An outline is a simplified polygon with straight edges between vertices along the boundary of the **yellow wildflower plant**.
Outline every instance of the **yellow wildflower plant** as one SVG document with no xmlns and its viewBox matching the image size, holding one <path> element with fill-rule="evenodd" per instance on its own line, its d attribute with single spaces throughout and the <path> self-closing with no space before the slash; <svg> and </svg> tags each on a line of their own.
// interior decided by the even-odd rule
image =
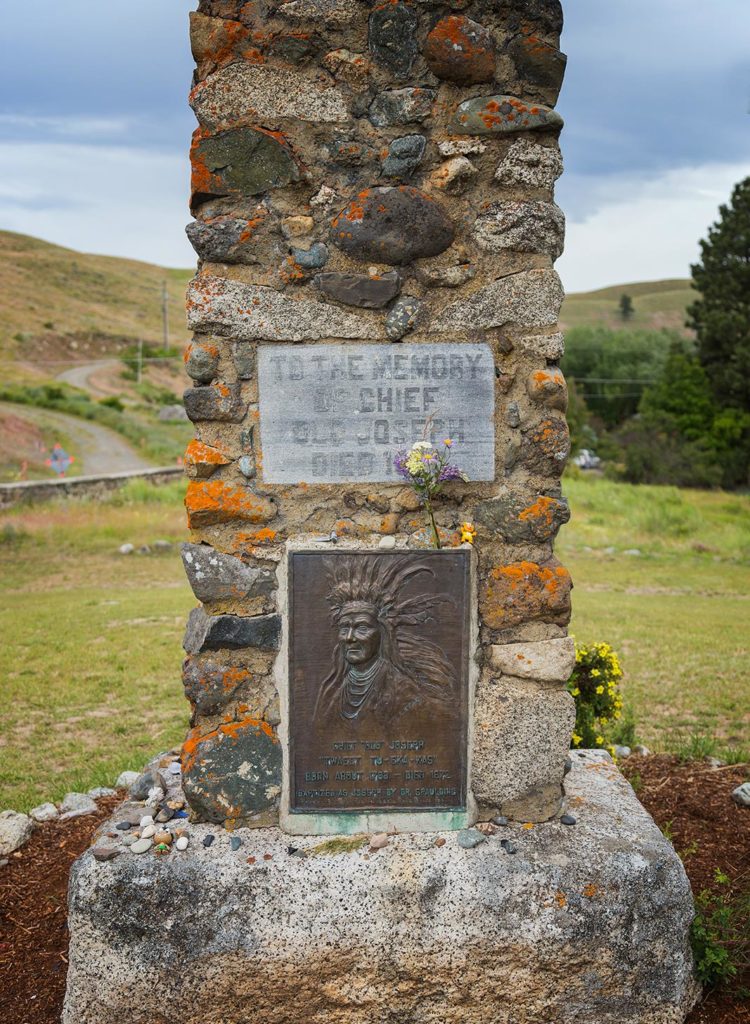
<svg viewBox="0 0 750 1024">
<path fill-rule="evenodd" d="M 576 720 L 572 746 L 613 750 L 615 745 L 608 733 L 622 717 L 623 702 L 619 687 L 622 672 L 617 655 L 610 645 L 602 641 L 591 645 L 576 644 L 576 663 L 567 687 L 576 703 Z"/>
<path fill-rule="evenodd" d="M 461 533 L 461 543 L 466 543 L 473 544 L 476 537 L 476 529 L 471 522 L 463 522 L 460 527 Z"/>
</svg>

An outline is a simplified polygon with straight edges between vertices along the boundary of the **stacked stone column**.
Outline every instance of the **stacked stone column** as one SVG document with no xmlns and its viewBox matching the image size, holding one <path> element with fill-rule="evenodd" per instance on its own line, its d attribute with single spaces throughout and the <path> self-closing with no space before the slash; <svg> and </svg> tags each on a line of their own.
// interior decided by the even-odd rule
<svg viewBox="0 0 750 1024">
<path fill-rule="evenodd" d="M 558 45 L 563 19 L 559 0 L 397 0 L 377 5 L 351 0 L 202 0 L 191 20 L 196 71 L 191 103 L 199 123 L 193 141 L 190 239 L 201 261 L 188 295 L 188 319 L 195 336 L 185 360 L 193 384 L 184 401 L 197 433 L 185 456 L 189 482 L 186 504 L 193 543 L 184 548 L 185 567 L 201 606 L 192 613 L 186 637 L 185 688 L 194 713 L 183 757 L 185 789 L 196 817 L 266 826 L 277 821 L 283 763 L 276 665 L 283 627 L 278 571 L 289 540 L 335 535 L 376 547 L 385 535 L 410 548 L 429 544 L 424 518 L 410 489 L 392 484 L 274 485 L 264 481 L 256 372 L 258 347 L 270 343 L 488 343 L 496 363 L 496 480 L 450 485 L 438 506 L 437 519 L 445 544 L 460 544 L 460 522 L 476 524 L 479 677 L 470 733 L 470 780 L 482 817 L 502 812 L 523 820 L 542 820 L 557 812 L 574 712 L 564 685 L 575 655 L 567 633 L 571 578 L 553 556 L 554 536 L 570 515 L 559 484 L 569 449 L 559 316 L 563 293 L 553 266 L 563 247 L 564 219 L 552 196 L 562 165 L 558 144 L 562 120 L 554 110 L 566 63 Z"/>
</svg>

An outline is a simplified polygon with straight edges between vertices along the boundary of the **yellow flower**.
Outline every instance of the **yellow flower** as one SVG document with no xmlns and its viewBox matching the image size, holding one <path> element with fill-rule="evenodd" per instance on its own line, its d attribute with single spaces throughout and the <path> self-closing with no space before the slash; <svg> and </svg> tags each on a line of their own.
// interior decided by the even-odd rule
<svg viewBox="0 0 750 1024">
<path fill-rule="evenodd" d="M 575 746 L 579 746 L 580 745 L 582 741 L 582 737 L 574 733 L 573 732 L 572 739 Z"/>
<path fill-rule="evenodd" d="M 606 726 L 608 723 L 608 718 L 606 717 L 602 717 L 599 719 L 601 726 Z"/>
<path fill-rule="evenodd" d="M 452 439 L 449 438 L 444 440 L 444 445 L 449 448 L 451 447 L 453 443 Z"/>
<path fill-rule="evenodd" d="M 604 693 L 604 687 L 605 686 L 601 685 L 596 688 L 596 694 L 601 695 Z"/>
<path fill-rule="evenodd" d="M 465 522 L 461 524 L 461 543 L 466 543 L 473 544 L 476 536 L 476 529 L 471 522 Z"/>
<path fill-rule="evenodd" d="M 575 697 L 580 696 L 581 690 L 580 692 L 580 688 L 576 687 L 572 689 L 571 694 Z"/>
<path fill-rule="evenodd" d="M 595 678 L 598 678 L 601 674 L 599 670 L 595 668 L 591 670 L 591 676 Z"/>
<path fill-rule="evenodd" d="M 604 740 L 603 736 L 597 736 L 595 740 L 596 744 L 600 747 L 604 745 Z"/>
</svg>

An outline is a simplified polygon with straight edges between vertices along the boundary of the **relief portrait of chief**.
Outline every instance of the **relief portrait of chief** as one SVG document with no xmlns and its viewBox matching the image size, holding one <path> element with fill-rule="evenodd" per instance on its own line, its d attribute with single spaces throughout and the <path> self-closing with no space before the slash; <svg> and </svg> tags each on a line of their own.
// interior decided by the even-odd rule
<svg viewBox="0 0 750 1024">
<path fill-rule="evenodd" d="M 345 725 L 353 733 L 422 725 L 435 729 L 458 710 L 460 701 L 458 673 L 440 643 L 442 619 L 456 614 L 457 602 L 454 596 L 436 589 L 435 574 L 428 560 L 380 555 L 342 555 L 329 558 L 323 563 L 326 576 L 326 601 L 330 611 L 335 640 L 329 674 L 321 680 L 314 711 L 315 724 L 320 728 Z"/>
</svg>

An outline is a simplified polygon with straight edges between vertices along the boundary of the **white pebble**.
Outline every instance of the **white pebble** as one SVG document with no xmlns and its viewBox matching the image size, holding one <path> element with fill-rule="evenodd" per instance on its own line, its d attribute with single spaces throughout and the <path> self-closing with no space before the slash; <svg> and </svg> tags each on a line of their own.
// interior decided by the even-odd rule
<svg viewBox="0 0 750 1024">
<path fill-rule="evenodd" d="M 154 820 L 152 815 L 147 815 L 142 817 L 140 821 L 140 827 L 143 828 L 153 824 Z"/>
<path fill-rule="evenodd" d="M 142 854 L 147 852 L 152 847 L 152 843 L 150 839 L 142 837 L 130 846 L 131 852 L 135 854 Z"/>
<path fill-rule="evenodd" d="M 175 844 L 175 848 L 180 851 L 184 851 L 189 846 L 189 840 L 187 836 L 183 835 L 177 839 Z"/>
<path fill-rule="evenodd" d="M 157 830 L 154 824 L 149 824 L 142 829 L 141 836 L 142 839 L 149 839 L 155 835 Z"/>
</svg>

